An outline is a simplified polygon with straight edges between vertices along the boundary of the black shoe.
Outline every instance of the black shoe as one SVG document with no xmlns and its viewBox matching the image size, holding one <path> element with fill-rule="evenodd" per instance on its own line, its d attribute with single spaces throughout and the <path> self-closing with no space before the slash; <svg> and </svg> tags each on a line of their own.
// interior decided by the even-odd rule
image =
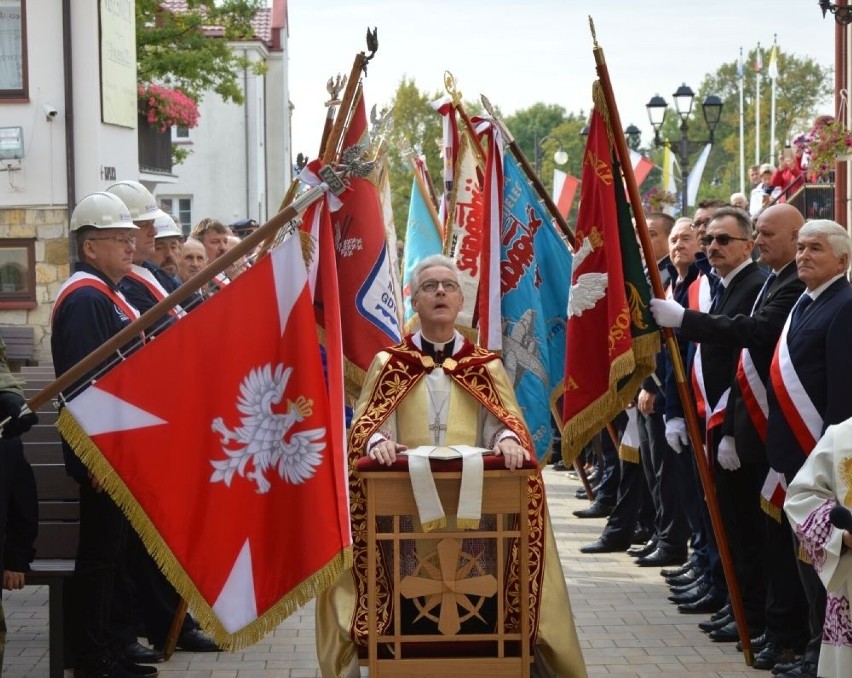
<svg viewBox="0 0 852 678">
<path fill-rule="evenodd" d="M 668 578 L 681 576 L 686 574 L 695 568 L 694 563 L 689 561 L 682 566 L 677 568 L 671 569 L 662 569 L 660 573 L 662 577 Z"/>
<path fill-rule="evenodd" d="M 670 587 L 681 586 L 686 586 L 694 583 L 703 577 L 703 573 L 694 569 L 690 569 L 685 574 L 666 578 L 666 582 Z"/>
<path fill-rule="evenodd" d="M 189 652 L 219 652 L 220 648 L 211 638 L 202 632 L 198 627 L 192 630 L 184 632 L 178 637 L 176 645 L 177 649 Z"/>
<path fill-rule="evenodd" d="M 751 646 L 752 652 L 759 653 L 767 644 L 767 640 L 765 632 L 758 636 L 750 639 Z M 742 645 L 741 641 L 737 641 L 736 648 L 738 652 L 742 652 Z"/>
<path fill-rule="evenodd" d="M 555 471 L 568 471 L 570 467 L 565 465 L 564 460 L 560 459 L 550 467 Z"/>
<path fill-rule="evenodd" d="M 573 515 L 579 518 L 596 518 L 607 517 L 614 511 L 614 506 L 608 505 L 597 500 L 588 507 L 584 509 L 573 511 Z"/>
<path fill-rule="evenodd" d="M 752 668 L 760 670 L 770 670 L 780 663 L 792 662 L 795 658 L 795 653 L 792 648 L 783 648 L 775 642 L 769 641 L 758 652 L 754 659 Z"/>
<path fill-rule="evenodd" d="M 652 538 L 642 546 L 631 547 L 631 548 L 627 550 L 627 554 L 632 557 L 643 557 L 652 553 L 657 548 L 656 540 Z"/>
<path fill-rule="evenodd" d="M 703 621 L 698 624 L 699 629 L 704 632 L 708 633 L 721 628 L 734 621 L 733 616 L 731 615 L 727 615 L 714 620 Z"/>
<path fill-rule="evenodd" d="M 677 586 L 670 586 L 670 590 L 672 594 L 679 594 L 693 591 L 703 585 L 709 583 L 706 577 L 699 577 L 690 583 Z"/>
<path fill-rule="evenodd" d="M 794 669 L 800 665 L 802 661 L 803 657 L 799 657 L 789 662 L 780 662 L 775 665 L 772 669 L 772 674 L 776 675 L 785 673 Z"/>
<path fill-rule="evenodd" d="M 588 499 L 588 496 L 586 491 L 584 487 L 579 487 L 575 492 L 575 498 L 580 499 Z"/>
<path fill-rule="evenodd" d="M 720 628 L 714 630 L 709 633 L 709 638 L 714 642 L 734 642 L 739 640 L 739 631 L 736 622 L 732 621 Z"/>
<path fill-rule="evenodd" d="M 134 662 L 123 658 L 118 661 L 122 669 L 134 676 L 143 676 L 150 677 L 159 676 L 159 671 L 155 666 L 139 664 Z"/>
<path fill-rule="evenodd" d="M 727 602 L 720 610 L 711 615 L 710 620 L 715 622 L 719 620 L 724 617 L 729 617 L 733 620 L 733 612 L 732 607 L 730 602 Z"/>
<path fill-rule="evenodd" d="M 696 614 L 711 613 L 717 611 L 725 604 L 726 600 L 724 596 L 719 596 L 709 593 L 701 599 L 692 603 L 686 603 L 678 605 L 678 612 L 686 614 Z"/>
<path fill-rule="evenodd" d="M 579 549 L 581 553 L 591 554 L 602 553 L 621 552 L 626 551 L 629 545 L 622 542 L 615 541 L 608 538 L 603 534 L 598 540 Z"/>
<path fill-rule="evenodd" d="M 701 599 L 709 592 L 710 586 L 706 583 L 701 583 L 698 587 L 681 593 L 675 593 L 667 598 L 668 600 L 677 604 L 691 603 Z"/>
<path fill-rule="evenodd" d="M 135 675 L 126 670 L 114 657 L 105 657 L 98 661 L 85 667 L 78 667 L 74 669 L 73 674 L 74 678 L 136 678 Z"/>
<path fill-rule="evenodd" d="M 647 555 L 638 558 L 634 563 L 641 567 L 655 567 L 682 563 L 686 558 L 686 554 L 676 552 L 664 547 L 659 547 Z"/>
<path fill-rule="evenodd" d="M 122 657 L 136 664 L 149 664 L 163 661 L 164 657 L 161 651 L 149 648 L 136 641 L 134 641 L 124 646 L 121 650 Z"/>
<path fill-rule="evenodd" d="M 817 665 L 807 660 L 803 660 L 793 668 L 785 672 L 774 674 L 782 678 L 817 678 Z"/>
</svg>

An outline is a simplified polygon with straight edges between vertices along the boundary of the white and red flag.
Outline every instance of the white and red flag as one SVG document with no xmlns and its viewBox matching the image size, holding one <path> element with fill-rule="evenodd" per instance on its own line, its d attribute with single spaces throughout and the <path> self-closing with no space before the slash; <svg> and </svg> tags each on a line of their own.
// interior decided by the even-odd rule
<svg viewBox="0 0 852 678">
<path fill-rule="evenodd" d="M 66 404 L 58 425 L 65 438 L 129 518 L 168 579 L 221 647 L 232 651 L 256 642 L 329 584 L 352 562 L 343 436 L 342 369 L 339 351 L 339 326 L 332 328 L 327 358 L 328 378 L 324 378 L 314 314 L 298 237 L 291 237 L 231 284 Z M 165 364 L 170 365 L 171 380 L 167 385 L 155 378 Z M 229 346 L 227 359 L 212 361 L 215 346 Z"/>
</svg>

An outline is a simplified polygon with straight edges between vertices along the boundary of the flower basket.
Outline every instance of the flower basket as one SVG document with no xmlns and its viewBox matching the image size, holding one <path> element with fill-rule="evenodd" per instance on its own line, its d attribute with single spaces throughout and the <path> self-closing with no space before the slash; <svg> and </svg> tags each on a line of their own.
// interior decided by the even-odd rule
<svg viewBox="0 0 852 678">
<path fill-rule="evenodd" d="M 802 151 L 808 151 L 808 169 L 812 172 L 825 176 L 835 169 L 835 163 L 839 160 L 848 160 L 852 154 L 852 134 L 843 123 L 835 119 L 831 119 L 814 126 L 813 130 L 807 135 L 801 135 L 793 140 L 793 144 Z"/>
<path fill-rule="evenodd" d="M 165 133 L 173 126 L 192 128 L 198 125 L 199 113 L 196 102 L 180 90 L 170 88 L 156 84 L 140 85 L 138 87 L 138 108 L 140 115 L 161 132 Z"/>
</svg>

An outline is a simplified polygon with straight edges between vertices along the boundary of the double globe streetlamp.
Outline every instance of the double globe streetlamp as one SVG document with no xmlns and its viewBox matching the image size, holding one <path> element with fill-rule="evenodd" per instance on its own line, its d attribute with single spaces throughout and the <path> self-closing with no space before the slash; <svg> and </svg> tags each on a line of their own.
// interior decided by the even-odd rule
<svg viewBox="0 0 852 678">
<path fill-rule="evenodd" d="M 676 145 L 667 140 L 661 139 L 660 133 L 668 108 L 667 102 L 657 93 L 646 105 L 650 122 L 654 130 L 654 142 L 657 147 L 668 146 L 676 155 L 680 165 L 682 181 L 681 190 L 681 215 L 686 216 L 688 204 L 688 195 L 687 178 L 689 174 L 689 157 L 693 152 L 714 141 L 715 130 L 720 120 L 723 103 L 717 95 L 708 95 L 702 104 L 703 117 L 709 131 L 709 140 L 691 141 L 688 137 L 688 119 L 691 114 L 695 96 L 693 90 L 684 83 L 673 94 L 675 109 L 681 121 L 680 128 L 681 135 L 680 142 Z"/>
</svg>

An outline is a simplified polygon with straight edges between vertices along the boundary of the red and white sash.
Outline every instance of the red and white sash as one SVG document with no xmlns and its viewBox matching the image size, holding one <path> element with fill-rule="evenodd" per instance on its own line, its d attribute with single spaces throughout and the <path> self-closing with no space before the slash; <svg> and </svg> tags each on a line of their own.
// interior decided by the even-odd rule
<svg viewBox="0 0 852 678">
<path fill-rule="evenodd" d="M 135 280 L 144 286 L 158 302 L 166 298 L 170 294 L 156 278 L 151 271 L 141 266 L 134 264 L 129 274 L 125 277 Z M 180 305 L 176 305 L 169 310 L 169 314 L 175 318 L 183 317 L 187 313 Z"/>
<path fill-rule="evenodd" d="M 703 367 L 701 358 L 700 345 L 696 346 L 691 373 L 691 380 L 696 401 L 697 414 L 703 419 L 707 418 L 708 407 L 706 391 L 704 386 Z M 689 308 L 705 313 L 709 311 L 712 301 L 710 290 L 709 277 L 702 274 L 691 284 L 688 290 L 688 296 Z"/>
<path fill-rule="evenodd" d="M 53 307 L 51 318 L 51 326 L 56 314 L 62 303 L 72 292 L 83 287 L 89 287 L 97 290 L 109 298 L 115 305 L 131 322 L 140 316 L 139 311 L 131 305 L 120 291 L 113 289 L 97 276 L 79 270 L 67 279 L 60 289 Z"/>
<path fill-rule="evenodd" d="M 761 498 L 760 502 L 762 510 L 779 523 L 780 522 L 783 508 L 783 504 L 786 497 L 787 486 L 786 479 L 784 475 L 770 468 L 761 491 Z"/>
<path fill-rule="evenodd" d="M 786 321 L 774 353 L 770 369 L 770 379 L 781 410 L 798 444 L 806 456 L 812 451 L 821 435 L 823 420 L 801 382 L 791 359 L 787 339 L 792 313 Z"/>
<path fill-rule="evenodd" d="M 740 354 L 736 373 L 736 377 L 746 410 L 753 425 L 764 443 L 766 439 L 768 412 L 768 404 L 766 387 L 758 373 L 748 349 L 743 349 Z"/>
</svg>

